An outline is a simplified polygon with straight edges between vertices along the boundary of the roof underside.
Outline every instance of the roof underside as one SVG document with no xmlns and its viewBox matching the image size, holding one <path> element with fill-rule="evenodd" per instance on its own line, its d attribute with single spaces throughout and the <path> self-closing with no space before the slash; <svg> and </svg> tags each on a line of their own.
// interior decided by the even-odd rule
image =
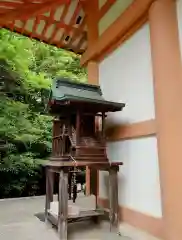
<svg viewBox="0 0 182 240">
<path fill-rule="evenodd" d="M 87 15 L 91 14 L 93 19 L 93 25 L 98 33 L 99 37 L 121 16 L 134 0 L 0 0 L 0 27 L 2 27 L 21 34 L 31 38 L 33 38 L 51 45 L 70 50 L 81 55 L 87 48 L 87 34 L 88 30 L 87 21 Z M 95 6 L 94 2 L 98 4 L 98 10 L 97 8 L 97 4 Z M 94 9 L 96 9 L 96 14 L 94 10 Z"/>
<path fill-rule="evenodd" d="M 86 16 L 84 12 L 82 4 L 84 0 L 0 0 L 0 26 L 21 34 L 41 41 L 58 47 L 73 51 L 80 54 L 86 50 L 87 46 L 87 35 Z"/>
</svg>

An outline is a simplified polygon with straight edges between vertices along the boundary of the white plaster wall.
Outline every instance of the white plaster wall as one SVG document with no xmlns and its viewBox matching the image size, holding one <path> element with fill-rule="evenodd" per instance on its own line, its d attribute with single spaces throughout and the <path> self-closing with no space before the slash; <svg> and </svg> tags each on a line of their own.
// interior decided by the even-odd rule
<svg viewBox="0 0 182 240">
<path fill-rule="evenodd" d="M 134 123 L 155 118 L 154 109 L 153 83 L 149 33 L 149 28 L 147 24 L 122 45 L 99 65 L 99 78 L 104 97 L 108 100 L 114 101 L 125 102 L 126 106 L 122 112 L 116 113 L 111 113 L 109 116 L 108 125 L 127 123 Z M 120 167 L 119 178 L 119 201 L 120 205 L 124 206 L 137 211 L 157 217 L 161 217 L 161 205 L 160 188 L 156 136 L 137 139 L 133 139 L 111 143 L 108 144 L 108 156 L 111 161 L 124 161 L 124 166 Z M 100 173 L 100 197 L 105 198 L 108 196 L 108 178 L 106 173 Z"/>
<path fill-rule="evenodd" d="M 153 137 L 137 139 L 123 141 L 111 143 L 108 144 L 108 156 L 111 161 L 123 161 L 124 165 L 120 167 L 120 170 L 118 176 L 119 204 L 122 206 L 156 217 L 162 217 L 161 208 L 161 202 L 159 182 L 158 155 L 157 157 L 157 143 L 156 138 L 154 135 Z M 99 194 L 101 198 L 108 198 L 108 174 L 103 172 L 100 176 L 100 192 Z"/>
<path fill-rule="evenodd" d="M 124 123 L 132 123 L 147 120 L 155 117 L 154 108 L 153 85 L 152 73 L 151 56 L 150 48 L 149 29 L 148 25 L 146 25 L 141 29 L 132 37 L 110 55 L 110 56 L 100 63 L 99 69 L 100 83 L 105 98 L 109 100 L 117 101 L 126 103 L 126 106 L 123 112 L 115 113 L 110 115 L 108 119 L 108 124 L 111 123 L 119 124 Z"/>
</svg>

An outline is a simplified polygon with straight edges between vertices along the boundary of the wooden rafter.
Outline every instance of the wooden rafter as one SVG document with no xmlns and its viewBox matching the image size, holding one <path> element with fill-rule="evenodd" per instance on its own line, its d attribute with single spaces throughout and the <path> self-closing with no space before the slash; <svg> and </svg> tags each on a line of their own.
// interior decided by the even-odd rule
<svg viewBox="0 0 182 240">
<path fill-rule="evenodd" d="M 80 27 L 81 28 L 78 28 L 71 26 L 68 25 L 63 22 L 60 22 L 56 20 L 53 21 L 49 23 L 53 24 L 57 24 L 56 25 L 59 30 L 60 28 L 67 29 L 74 31 L 75 31 L 75 36 L 79 36 L 82 33 L 86 34 L 86 31 L 82 30 L 84 29 Z M 44 16 L 38 16 L 35 21 L 32 32 L 35 32 L 37 27 L 40 22 L 40 20 L 44 20 L 46 23 L 49 18 Z M 11 24 L 9 23 L 6 23 L 2 25 L 6 26 L 8 26 Z M 19 27 L 15 27 L 20 30 L 21 28 Z M 81 26 L 85 26 L 85 22 L 84 21 L 84 25 Z M 41 36 L 43 36 L 42 33 Z"/>
<path fill-rule="evenodd" d="M 12 21 L 12 24 L 11 22 L 10 27 L 11 31 L 15 30 L 14 29 L 14 21 Z"/>
<path fill-rule="evenodd" d="M 47 20 L 46 22 L 46 26 L 45 24 L 43 31 L 41 35 L 42 35 L 43 39 L 45 38 L 45 35 L 47 31 L 52 24 L 55 24 L 55 26 L 57 21 L 54 21 L 55 8 L 51 8 L 50 10 L 49 8 L 50 15 Z"/>
<path fill-rule="evenodd" d="M 80 26 L 76 32 L 76 29 L 74 29 L 72 37 L 69 43 L 70 46 L 72 46 L 73 42 L 78 38 L 81 33 L 84 33 L 84 28 L 86 24 L 86 18 L 84 18 L 81 24 L 80 25 Z"/>
<path fill-rule="evenodd" d="M 76 19 L 81 8 L 81 4 L 82 3 L 78 2 L 75 10 L 73 14 L 69 23 L 69 26 L 73 26 L 76 22 Z M 64 40 L 65 36 L 69 36 L 70 30 L 71 29 L 65 29 L 65 32 L 62 37 L 60 42 L 62 43 Z"/>
<path fill-rule="evenodd" d="M 58 29 L 62 28 L 63 29 L 67 32 L 73 31 L 74 33 L 75 31 L 76 36 L 78 36 L 82 33 L 86 34 L 86 32 L 82 29 L 84 28 L 77 28 L 73 26 L 65 24 L 64 20 L 56 21 L 58 20 L 52 20 L 52 17 L 50 22 L 49 20 L 49 24 L 52 25 L 50 24 L 55 24 L 56 27 L 54 28 Z M 38 19 L 43 20 L 46 22 L 48 22 L 47 19 L 48 21 L 49 17 L 43 16 L 42 16 Z M 51 42 L 54 42 L 54 39 L 56 35 L 57 31 L 54 31 L 51 38 Z M 84 24 L 85 26 L 85 23 Z"/>
<path fill-rule="evenodd" d="M 22 0 L 18 1 L 12 0 L 5 0 L 0 2 L 0 27 L 3 27 L 31 38 L 39 40 L 43 42 L 73 51 L 79 53 L 84 52 L 83 46 L 86 49 L 87 38 L 86 21 L 86 14 L 82 14 L 82 19 L 77 23 L 77 18 L 82 10 L 82 8 L 84 13 L 83 4 L 90 0 L 74 0 L 75 4 L 71 4 L 72 0 Z M 68 14 L 70 18 L 69 23 L 64 22 Z M 68 41 L 64 41 L 66 36 L 70 36 L 69 37 Z M 60 16 L 58 20 L 58 15 Z"/>
<path fill-rule="evenodd" d="M 15 10 L 15 9 L 12 10 L 0 15 L 0 22 L 16 20 L 16 19 L 25 20 L 29 19 L 31 16 L 31 18 L 34 17 L 39 14 L 44 13 L 45 13 L 45 11 L 51 7 L 52 7 L 66 3 L 69 4 L 70 2 L 70 0 L 57 0 L 51 1 L 53 0 L 48 0 L 46 1 L 38 4 L 32 3 L 28 3 L 24 4 L 19 8 Z M 22 14 L 23 13 L 25 14 Z"/>
<path fill-rule="evenodd" d="M 21 34 L 23 34 L 23 32 L 24 32 L 27 21 L 25 20 L 23 23 L 22 29 L 21 30 Z"/>
<path fill-rule="evenodd" d="M 65 5 L 61 18 L 61 21 L 63 21 L 63 23 L 69 9 L 69 5 L 67 5 L 69 4 Z M 61 38 L 60 39 L 58 43 L 58 47 L 60 47 L 62 45 Z M 54 40 L 55 36 L 54 35 L 54 39 L 52 36 L 52 40 Z"/>
<path fill-rule="evenodd" d="M 36 33 L 37 27 L 40 22 L 40 17 L 39 16 L 35 18 L 34 25 L 32 29 L 32 31 L 30 36 L 32 39 L 35 35 L 36 38 Z"/>
<path fill-rule="evenodd" d="M 37 40 L 39 40 L 44 43 L 58 47 L 58 42 L 56 42 L 50 43 L 48 40 L 40 38 L 40 35 L 36 34 L 33 34 L 31 38 Z M 71 48 L 65 48 L 67 49 L 71 51 L 76 53 L 77 52 L 82 53 L 85 51 L 83 50 L 79 50 L 79 52 L 77 47 L 73 47 Z M 15 27 L 14 27 L 13 31 L 17 33 L 20 33 L 21 35 L 21 32 L 19 28 Z M 29 37 L 30 37 L 30 33 L 25 30 L 24 31 L 23 35 Z M 7 27 L 4 28 L 9 29 L 11 28 L 7 26 Z M 66 46 L 62 46 L 64 49 L 65 47 Z"/>
<path fill-rule="evenodd" d="M 55 20 L 51 18 L 51 20 L 49 20 L 49 17 L 43 16 L 39 16 L 39 20 L 43 20 L 47 23 L 53 24 L 57 25 L 58 28 L 64 28 L 74 30 L 75 28 L 71 26 L 64 23 L 65 22 L 61 20 L 59 21 Z"/>
<path fill-rule="evenodd" d="M 8 2 L 2 1 L 4 2 L 0 2 L 0 8 L 3 8 L 7 10 L 16 8 L 20 7 L 25 3 L 21 1 L 22 2 L 18 1 L 20 2 Z"/>
<path fill-rule="evenodd" d="M 117 0 L 107 0 L 107 1 L 101 8 L 99 12 L 99 19 L 101 19 L 107 12 L 110 8 L 116 1 Z"/>
<path fill-rule="evenodd" d="M 87 35 L 83 34 L 76 48 L 76 53 L 78 53 L 81 48 L 82 44 L 86 41 L 86 36 Z"/>
</svg>

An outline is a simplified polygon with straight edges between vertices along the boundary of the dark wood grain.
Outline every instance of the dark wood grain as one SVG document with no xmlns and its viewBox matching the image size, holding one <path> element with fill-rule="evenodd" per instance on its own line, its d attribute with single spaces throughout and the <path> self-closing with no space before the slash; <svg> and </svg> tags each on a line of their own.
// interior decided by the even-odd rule
<svg viewBox="0 0 182 240">
<path fill-rule="evenodd" d="M 62 170 L 60 173 L 59 180 L 59 202 L 58 219 L 58 232 L 61 240 L 67 240 L 67 228 L 68 210 L 68 174 L 66 173 Z"/>
</svg>

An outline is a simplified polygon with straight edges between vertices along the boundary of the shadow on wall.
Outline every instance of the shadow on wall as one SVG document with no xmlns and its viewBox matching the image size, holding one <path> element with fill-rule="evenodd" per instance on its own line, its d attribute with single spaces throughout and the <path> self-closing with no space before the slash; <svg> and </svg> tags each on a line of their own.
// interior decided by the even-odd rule
<svg viewBox="0 0 182 240">
<path fill-rule="evenodd" d="M 124 191 L 122 191 L 123 188 L 123 190 L 125 189 L 126 181 L 124 174 L 123 175 L 121 171 L 122 171 L 121 169 L 118 175 L 118 201 L 120 205 L 120 200 L 122 197 Z M 105 198 L 109 199 L 109 174 L 104 173 L 102 176 L 103 180 L 102 182 L 103 184 L 102 189 L 104 189 L 104 194 Z M 122 169 L 122 166 L 121 167 Z"/>
</svg>

